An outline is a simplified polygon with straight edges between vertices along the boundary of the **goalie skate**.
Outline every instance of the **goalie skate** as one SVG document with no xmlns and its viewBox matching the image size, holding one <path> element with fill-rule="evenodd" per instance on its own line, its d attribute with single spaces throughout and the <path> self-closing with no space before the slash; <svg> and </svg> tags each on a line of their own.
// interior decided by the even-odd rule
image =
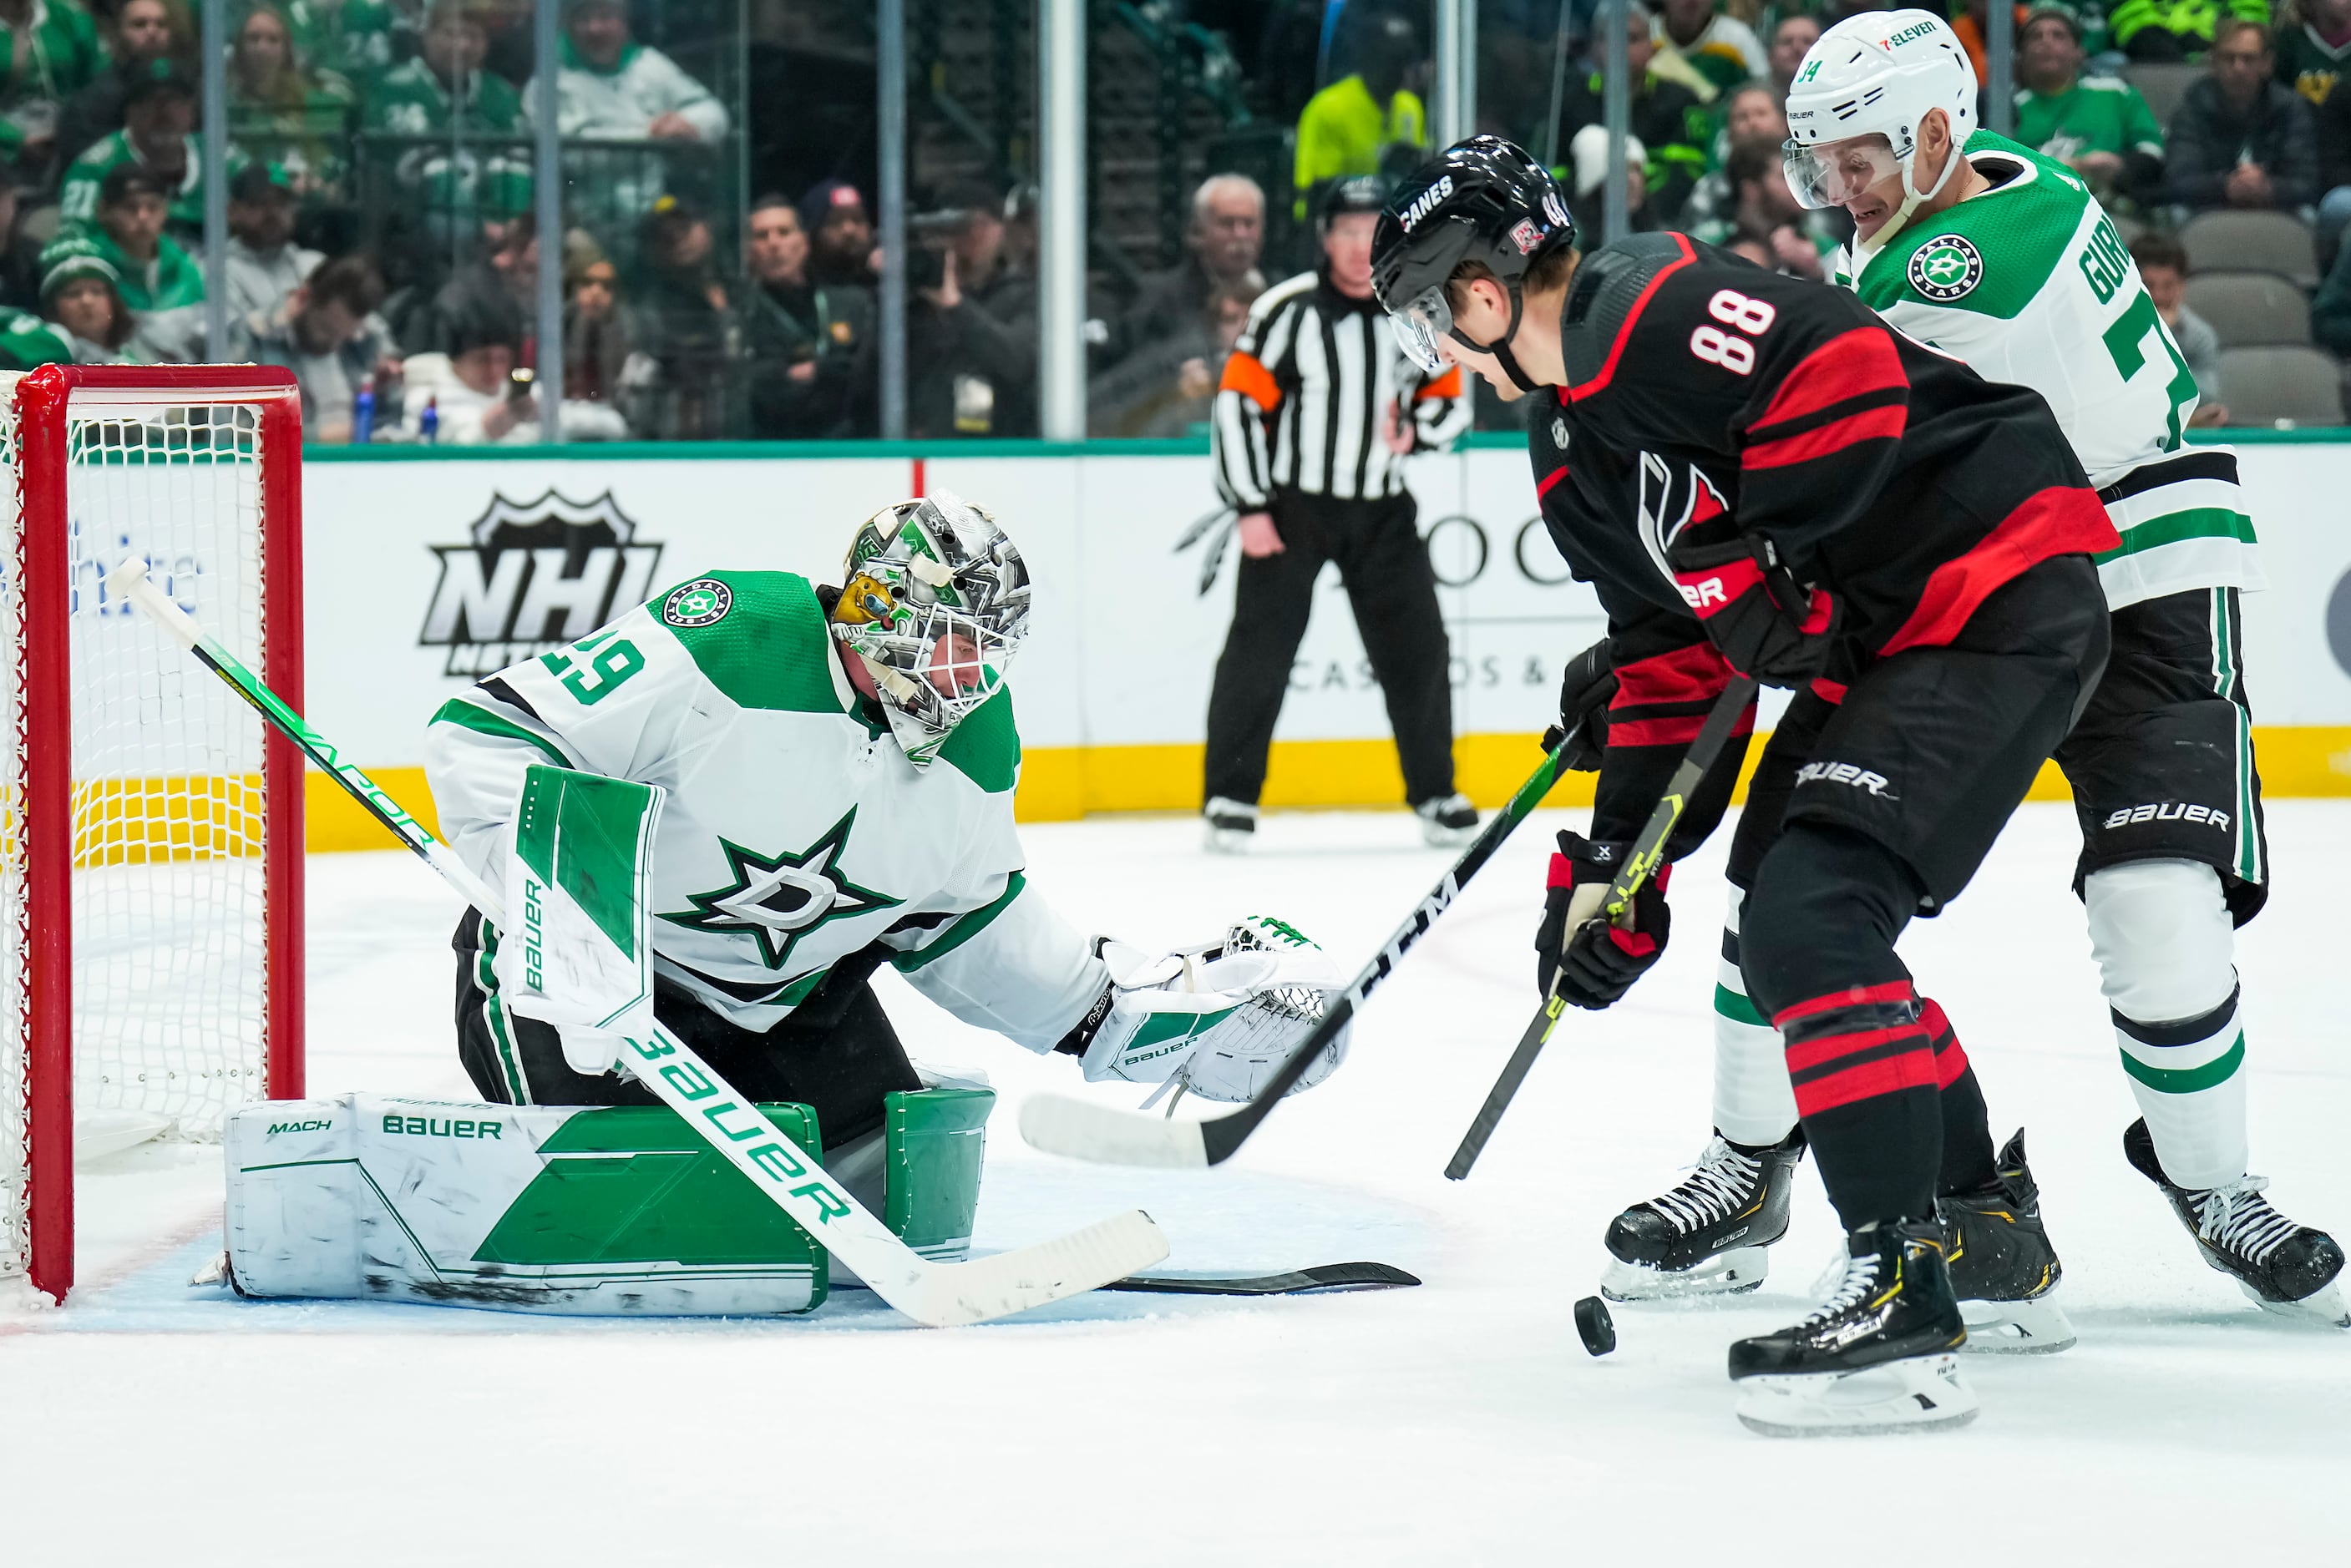
<svg viewBox="0 0 2351 1568">
<path fill-rule="evenodd" d="M 1767 1273 L 1766 1249 L 1786 1232 L 1794 1168 L 1805 1147 L 1800 1128 L 1777 1145 L 1756 1148 L 1732 1144 L 1717 1132 L 1687 1179 L 1658 1197 L 1629 1208 L 1613 1220 L 1604 1241 L 1612 1259 L 1602 1278 L 1601 1294 L 1619 1303 L 1683 1299 L 1751 1292 L 1760 1286 Z"/>
<path fill-rule="evenodd" d="M 2037 1187 L 2026 1161 L 2022 1129 L 2001 1149 L 1992 1180 L 1978 1190 L 1938 1199 L 1938 1212 L 1946 1231 L 1949 1275 L 1969 1334 L 1966 1350 L 1978 1354 L 2049 1354 L 2065 1350 L 2077 1341 L 2065 1311 L 2053 1300 L 2063 1272 L 2039 1210 Z"/>
<path fill-rule="evenodd" d="M 1789 1329 L 1733 1343 L 1729 1359 L 1730 1376 L 1740 1386 L 1737 1415 L 1749 1428 L 1773 1437 L 1861 1435 L 1952 1428 L 1974 1419 L 1980 1408 L 1953 1354 L 1967 1338 L 1945 1265 L 1939 1226 L 1931 1223 L 1879 1226 L 1848 1236 L 1845 1263 L 1823 1305 Z"/>
<path fill-rule="evenodd" d="M 2351 1327 L 2351 1309 L 2347 1311 L 2338 1284 L 2345 1260 L 2341 1247 L 2327 1233 L 2296 1223 L 2275 1211 L 2262 1195 L 2267 1179 L 2250 1176 L 2218 1189 L 2192 1189 L 2177 1186 L 2164 1174 L 2144 1118 L 2127 1127 L 2124 1140 L 2126 1159 L 2162 1190 L 2210 1267 L 2232 1278 L 2248 1297 L 2265 1310 L 2280 1315 L 2333 1327 Z"/>
</svg>

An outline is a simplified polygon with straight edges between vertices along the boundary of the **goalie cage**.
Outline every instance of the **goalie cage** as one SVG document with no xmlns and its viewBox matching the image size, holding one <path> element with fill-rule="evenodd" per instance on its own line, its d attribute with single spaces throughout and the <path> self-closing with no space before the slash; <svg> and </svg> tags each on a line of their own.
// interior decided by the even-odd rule
<svg viewBox="0 0 2351 1568">
<path fill-rule="evenodd" d="M 302 701 L 300 410 L 294 378 L 270 367 L 50 367 L 0 378 L 0 492 L 10 526 L 0 625 L 9 667 L 5 769 L 0 769 L 0 937 L 7 995 L 0 1012 L 0 1302 L 31 1290 L 61 1303 L 76 1275 L 75 1156 L 78 1127 L 86 1155 L 155 1137 L 217 1140 L 233 1108 L 248 1099 L 303 1095 L 303 769 L 298 753 L 126 603 L 110 602 L 100 580 L 124 555 L 145 556 L 161 585 L 298 708 Z"/>
</svg>

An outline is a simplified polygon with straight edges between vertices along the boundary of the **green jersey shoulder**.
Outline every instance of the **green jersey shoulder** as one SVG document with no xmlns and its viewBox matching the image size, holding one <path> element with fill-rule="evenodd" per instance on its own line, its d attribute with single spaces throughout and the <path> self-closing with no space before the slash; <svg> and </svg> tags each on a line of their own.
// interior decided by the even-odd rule
<svg viewBox="0 0 2351 1568">
<path fill-rule="evenodd" d="M 1990 153 L 2015 161 L 2020 171 L 1998 190 L 1917 223 L 1867 262 L 1855 286 L 1865 302 L 1882 313 L 1906 302 L 1964 310 L 2005 320 L 2014 318 L 2044 292 L 2096 205 L 2085 183 L 2064 165 L 1990 132 L 1978 131 L 1966 145 L 1970 157 Z"/>
</svg>

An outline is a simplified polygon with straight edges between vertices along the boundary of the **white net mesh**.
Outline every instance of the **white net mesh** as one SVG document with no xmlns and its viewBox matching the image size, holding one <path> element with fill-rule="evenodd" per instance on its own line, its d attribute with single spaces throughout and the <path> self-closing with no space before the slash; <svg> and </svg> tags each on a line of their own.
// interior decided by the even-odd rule
<svg viewBox="0 0 2351 1568">
<path fill-rule="evenodd" d="M 24 693 L 23 531 L 57 523 L 23 504 L 13 377 L 0 377 L 0 502 L 9 524 L 8 578 L 0 629 L 11 665 L 5 821 L 0 834 L 0 919 L 13 1004 L 0 1029 L 0 1275 L 24 1265 L 27 1155 L 28 1025 L 23 981 L 25 933 L 69 899 L 72 912 L 72 1090 L 77 1127 L 153 1117 L 170 1137 L 216 1138 L 232 1107 L 266 1093 L 263 727 L 257 716 L 131 607 L 103 591 L 103 575 L 127 554 L 149 559 L 156 583 L 256 670 L 264 659 L 259 424 L 253 408 L 237 406 L 76 407 L 68 418 L 68 583 L 31 589 L 63 593 L 68 607 L 70 716 L 29 711 Z M 19 830 L 25 759 L 53 744 L 71 745 L 72 867 L 69 890 L 30 884 Z"/>
</svg>

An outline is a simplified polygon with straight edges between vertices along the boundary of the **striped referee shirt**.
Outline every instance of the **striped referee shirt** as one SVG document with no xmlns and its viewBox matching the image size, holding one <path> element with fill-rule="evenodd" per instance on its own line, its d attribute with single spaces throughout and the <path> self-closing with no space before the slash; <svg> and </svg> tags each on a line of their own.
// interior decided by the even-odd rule
<svg viewBox="0 0 2351 1568">
<path fill-rule="evenodd" d="M 1468 425 L 1471 412 L 1458 366 L 1427 384 L 1404 356 L 1376 300 L 1349 298 L 1311 271 L 1274 286 L 1258 298 L 1244 333 L 1227 360 L 1213 407 L 1212 441 L 1219 493 L 1228 504 L 1244 512 L 1264 509 L 1278 488 L 1342 499 L 1377 499 L 1401 492 L 1403 461 L 1381 437 L 1381 417 L 1402 393 L 1409 403 L 1419 450 L 1446 446 Z"/>
</svg>

